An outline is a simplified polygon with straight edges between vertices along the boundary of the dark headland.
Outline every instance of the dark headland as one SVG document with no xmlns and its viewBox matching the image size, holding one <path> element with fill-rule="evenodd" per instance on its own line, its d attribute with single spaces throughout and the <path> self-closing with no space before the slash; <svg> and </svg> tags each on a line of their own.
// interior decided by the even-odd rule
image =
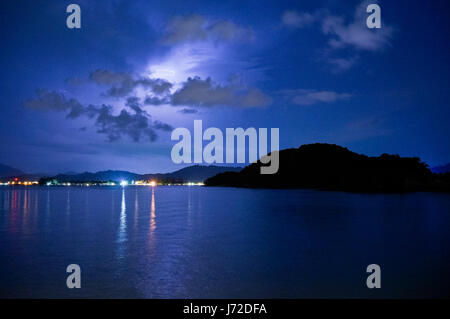
<svg viewBox="0 0 450 319">
<path fill-rule="evenodd" d="M 239 172 L 224 172 L 205 180 L 205 186 L 221 186 L 255 188 L 300 188 L 347 191 L 352 192 L 399 192 L 422 191 L 450 191 L 450 173 L 442 174 L 432 173 L 426 164 L 416 157 L 401 157 L 397 155 L 384 154 L 378 157 L 371 157 L 353 152 L 343 147 L 337 145 L 316 143 L 279 151 L 279 171 L 272 175 L 264 175 L 260 173 L 261 162 L 259 161 L 246 167 Z"/>
</svg>

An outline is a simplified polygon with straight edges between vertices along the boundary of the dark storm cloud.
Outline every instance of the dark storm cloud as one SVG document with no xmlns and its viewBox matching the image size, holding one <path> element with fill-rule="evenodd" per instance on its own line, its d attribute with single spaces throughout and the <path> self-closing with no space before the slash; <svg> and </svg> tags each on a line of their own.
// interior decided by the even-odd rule
<svg viewBox="0 0 450 319">
<path fill-rule="evenodd" d="M 160 122 L 162 121 L 155 120 L 153 123 L 154 128 L 159 130 L 168 131 L 172 131 L 173 129 L 173 127 L 166 123 Z"/>
<path fill-rule="evenodd" d="M 97 69 L 90 74 L 89 77 L 90 80 L 98 84 L 107 85 L 116 85 L 120 84 L 125 81 L 132 81 L 132 77 L 129 74 L 121 72 L 113 72 L 108 70 L 102 69 Z"/>
<path fill-rule="evenodd" d="M 178 111 L 179 112 L 183 114 L 193 114 L 198 113 L 198 110 L 194 109 L 184 108 Z"/>
<path fill-rule="evenodd" d="M 170 104 L 170 97 L 158 98 L 160 97 L 151 96 L 149 96 L 145 98 L 144 103 L 146 105 L 151 105 L 158 106 L 164 104 Z"/>
<path fill-rule="evenodd" d="M 23 103 L 25 107 L 36 110 L 41 111 L 69 111 L 66 117 L 73 118 L 80 116 L 84 111 L 84 106 L 75 99 L 71 98 L 67 99 L 63 94 L 56 92 L 48 91 L 44 89 L 38 89 L 36 98 L 27 100 Z"/>
<path fill-rule="evenodd" d="M 237 84 L 229 83 L 224 85 L 216 84 L 209 78 L 203 80 L 199 77 L 195 77 L 193 78 L 188 78 L 181 88 L 174 93 L 171 101 L 172 105 L 201 106 L 207 107 L 218 106 L 259 107 L 263 107 L 272 104 L 273 100 L 268 96 L 256 88 L 247 88 Z"/>
<path fill-rule="evenodd" d="M 253 32 L 251 29 L 240 26 L 230 21 L 226 20 L 212 21 L 200 15 L 190 15 L 188 16 L 178 16 L 173 18 L 168 25 L 164 42 L 170 44 L 174 44 L 184 42 L 189 42 L 213 40 L 225 41 L 242 40 L 253 40 Z"/>
<path fill-rule="evenodd" d="M 126 102 L 126 106 L 130 107 L 132 109 L 137 113 L 141 113 L 142 111 L 140 101 L 141 100 L 137 97 L 129 97 Z"/>
<path fill-rule="evenodd" d="M 133 111 L 131 112 L 123 108 L 118 115 L 114 115 L 114 108 L 109 105 L 96 106 L 92 105 L 84 106 L 78 101 L 72 98 L 67 98 L 61 93 L 43 90 L 39 90 L 36 98 L 27 100 L 23 103 L 25 107 L 40 111 L 48 111 L 67 112 L 67 117 L 73 119 L 81 116 L 85 116 L 89 118 L 95 118 L 95 124 L 98 128 L 97 132 L 103 134 L 107 135 L 109 141 L 116 141 L 126 136 L 137 142 L 144 138 L 148 138 L 151 141 L 156 140 L 157 136 L 156 130 L 169 131 L 173 129 L 170 125 L 159 121 L 152 121 L 150 114 L 141 108 L 140 100 L 136 97 L 127 98 L 126 105 Z"/>
<path fill-rule="evenodd" d="M 98 132 L 105 134 L 108 136 L 109 141 L 118 141 L 123 136 L 129 136 L 133 141 L 138 142 L 144 137 L 146 137 L 151 141 L 155 141 L 157 137 L 155 130 L 163 130 L 168 131 L 173 129 L 170 125 L 157 121 L 151 122 L 149 114 L 138 107 L 133 107 L 134 114 L 122 109 L 119 115 L 113 115 L 113 108 L 107 105 L 103 105 L 98 110 L 98 115 L 96 119 L 96 124 L 99 128 Z"/>
<path fill-rule="evenodd" d="M 152 89 L 155 94 L 162 95 L 168 93 L 171 88 L 172 88 L 173 84 L 163 79 L 156 79 L 158 80 L 153 80 L 152 85 Z"/>
<path fill-rule="evenodd" d="M 130 74 L 122 72 L 118 72 L 102 69 L 98 69 L 89 74 L 89 79 L 93 82 L 99 85 L 108 86 L 109 88 L 105 93 L 106 96 L 117 97 L 123 97 L 128 95 L 133 92 L 133 90 L 139 86 L 152 92 L 157 95 L 163 95 L 169 92 L 172 87 L 171 83 L 163 79 L 155 79 L 140 77 L 134 77 Z"/>
</svg>

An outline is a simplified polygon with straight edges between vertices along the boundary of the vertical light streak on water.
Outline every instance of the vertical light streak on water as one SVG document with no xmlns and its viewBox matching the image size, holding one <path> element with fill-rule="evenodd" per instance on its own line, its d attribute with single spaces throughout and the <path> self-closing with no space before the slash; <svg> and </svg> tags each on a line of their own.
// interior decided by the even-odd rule
<svg viewBox="0 0 450 319">
<path fill-rule="evenodd" d="M 117 249 L 116 258 L 118 263 L 117 270 L 117 275 L 121 275 L 124 270 L 123 264 L 126 263 L 126 255 L 127 229 L 126 216 L 127 218 L 126 204 L 125 187 L 122 187 L 122 195 L 121 206 L 119 221 L 119 226 L 117 236 Z"/>
<path fill-rule="evenodd" d="M 117 242 L 116 258 L 117 264 L 115 272 L 116 276 L 122 276 L 126 269 L 125 265 L 127 261 L 126 251 L 127 237 L 127 226 L 126 219 L 127 215 L 126 204 L 125 187 L 122 187 L 122 193 L 120 209 L 119 224 L 117 235 L 116 244 Z"/>
<path fill-rule="evenodd" d="M 155 197 L 155 189 L 156 188 L 152 187 L 151 210 L 150 213 L 150 236 L 152 241 L 153 239 L 154 232 L 156 228 L 156 219 L 155 221 L 156 216 Z"/>
<path fill-rule="evenodd" d="M 126 203 L 125 192 L 125 188 L 123 188 L 122 191 L 122 197 L 121 206 L 120 219 L 118 237 L 118 243 L 124 243 L 127 239 L 127 229 L 126 216 L 127 218 L 126 211 Z"/>
<path fill-rule="evenodd" d="M 138 216 L 139 207 L 138 192 L 137 188 L 135 188 L 135 199 L 134 216 L 134 228 L 135 230 L 137 226 Z"/>
<path fill-rule="evenodd" d="M 71 190 L 67 189 L 66 207 L 65 223 L 67 228 L 71 227 L 70 226 L 69 219 L 71 206 L 70 203 L 70 191 Z"/>
<path fill-rule="evenodd" d="M 23 209 L 22 224 L 22 229 L 23 233 L 27 233 L 29 230 L 29 224 L 30 220 L 28 208 L 28 199 L 29 195 L 28 192 L 30 192 L 26 189 L 22 192 L 24 193 L 22 209 Z"/>
<path fill-rule="evenodd" d="M 147 250 L 148 254 L 151 255 L 154 253 L 156 242 L 155 238 L 156 222 L 156 212 L 155 191 L 155 187 L 152 187 L 151 196 L 150 209 L 148 222 L 149 222 L 147 234 L 147 241 L 148 239 Z"/>
<path fill-rule="evenodd" d="M 189 187 L 188 190 L 188 195 L 187 212 L 187 224 L 190 229 L 192 225 L 192 210 L 191 189 L 193 188 Z"/>
<path fill-rule="evenodd" d="M 19 197 L 18 193 L 16 189 L 12 189 L 11 211 L 10 224 L 11 230 L 14 234 L 15 233 L 19 230 L 17 228 L 18 216 L 18 201 L 19 201 L 18 197 Z"/>
</svg>

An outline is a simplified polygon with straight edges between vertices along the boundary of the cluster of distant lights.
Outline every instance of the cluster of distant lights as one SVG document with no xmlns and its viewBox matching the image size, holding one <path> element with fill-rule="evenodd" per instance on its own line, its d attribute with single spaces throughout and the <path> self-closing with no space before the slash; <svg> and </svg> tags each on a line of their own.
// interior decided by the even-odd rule
<svg viewBox="0 0 450 319">
<path fill-rule="evenodd" d="M 11 185 L 17 185 L 26 186 L 37 185 L 40 183 L 37 181 L 19 181 L 18 178 L 13 179 L 15 180 L 4 182 L 0 182 L 0 185 L 6 185 L 4 186 Z"/>
<path fill-rule="evenodd" d="M 27 186 L 36 185 L 40 184 L 36 181 L 28 181 L 20 182 L 16 182 L 12 181 L 14 182 L 3 182 L 5 183 L 0 182 L 0 185 L 6 185 L 4 186 L 11 185 L 20 185 Z"/>
<path fill-rule="evenodd" d="M 153 181 L 142 181 L 132 182 L 131 185 L 140 186 L 149 186 L 154 187 L 160 184 L 156 183 L 158 182 L 151 180 Z M 205 183 L 197 182 L 199 183 L 193 182 L 189 182 L 185 183 L 173 183 L 175 184 L 169 183 L 163 185 L 168 186 L 177 185 L 196 186 L 203 186 L 204 184 Z M 128 181 L 124 180 L 120 182 L 120 186 L 124 187 L 130 185 L 130 184 Z"/>
<path fill-rule="evenodd" d="M 72 183 L 68 182 L 62 183 L 51 181 L 46 182 L 45 186 L 87 186 L 85 187 L 94 186 L 114 186 L 119 185 L 123 187 L 130 186 L 148 186 L 155 187 L 160 184 L 155 180 L 147 181 L 133 181 L 129 182 L 128 180 L 123 180 L 118 183 L 114 182 L 96 183 Z M 9 185 L 19 185 L 24 186 L 39 185 L 39 181 L 19 181 L 17 178 L 12 181 L 4 182 L 0 182 L 0 185 L 8 186 Z M 193 182 L 189 182 L 185 183 L 166 183 L 161 185 L 170 186 L 172 185 L 177 186 L 183 185 L 184 186 L 203 186 L 203 183 Z"/>
</svg>

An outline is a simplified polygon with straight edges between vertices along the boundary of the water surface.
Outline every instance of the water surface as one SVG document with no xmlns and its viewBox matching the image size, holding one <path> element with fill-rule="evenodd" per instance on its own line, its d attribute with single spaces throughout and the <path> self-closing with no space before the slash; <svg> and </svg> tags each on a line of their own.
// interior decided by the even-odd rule
<svg viewBox="0 0 450 319">
<path fill-rule="evenodd" d="M 0 190 L 0 297 L 35 297 L 220 298 L 410 297 L 448 297 L 450 282 L 450 195 L 436 193 L 390 194 L 355 194 L 306 190 L 263 190 L 174 186 L 166 187 L 40 187 L 16 188 L 2 186 Z M 382 271 L 382 289 L 370 290 L 366 287 L 366 266 L 373 263 L 380 264 Z M 82 289 L 66 288 L 66 266 L 79 263 L 82 273 Z"/>
</svg>

